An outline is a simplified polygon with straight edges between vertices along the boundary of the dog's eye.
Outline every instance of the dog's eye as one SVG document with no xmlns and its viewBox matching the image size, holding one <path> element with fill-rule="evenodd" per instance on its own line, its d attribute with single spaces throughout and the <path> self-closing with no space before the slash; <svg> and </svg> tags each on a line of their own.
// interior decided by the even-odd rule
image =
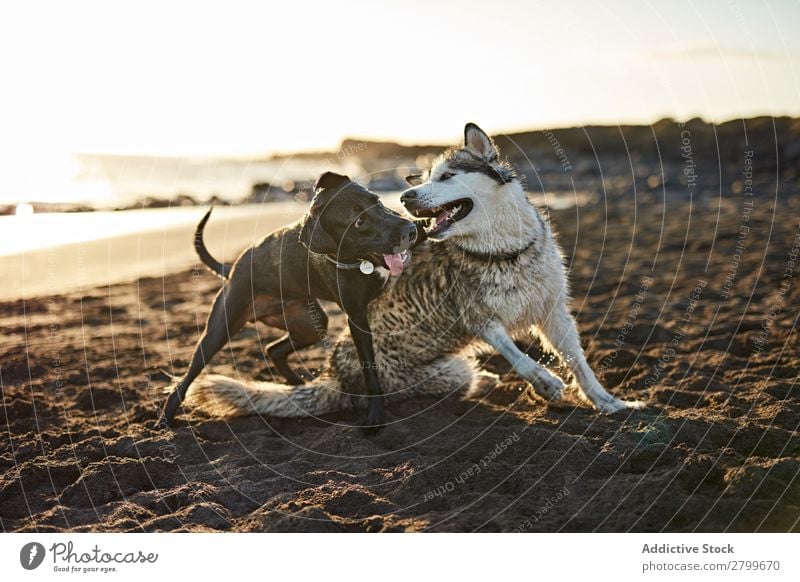
<svg viewBox="0 0 800 582">
<path fill-rule="evenodd" d="M 359 216 L 356 220 L 353 225 L 355 229 L 359 229 L 363 227 L 366 223 L 366 219 L 362 216 Z"/>
<path fill-rule="evenodd" d="M 454 173 L 449 172 L 445 172 L 439 176 L 439 181 L 445 181 L 453 177 Z"/>
</svg>

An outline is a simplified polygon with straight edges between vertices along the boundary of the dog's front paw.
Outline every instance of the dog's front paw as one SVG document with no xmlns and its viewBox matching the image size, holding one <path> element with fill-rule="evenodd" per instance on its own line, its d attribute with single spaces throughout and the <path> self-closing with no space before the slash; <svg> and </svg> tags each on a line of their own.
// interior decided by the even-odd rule
<svg viewBox="0 0 800 582">
<path fill-rule="evenodd" d="M 480 398 L 485 396 L 492 392 L 500 383 L 500 378 L 495 374 L 494 374 L 481 370 L 476 373 L 472 384 L 464 396 L 467 398 Z"/>
<path fill-rule="evenodd" d="M 386 420 L 384 401 L 382 397 L 372 397 L 370 401 L 365 421 L 363 422 L 365 434 L 374 434 L 380 431 L 385 426 Z"/>
<path fill-rule="evenodd" d="M 603 413 L 609 414 L 619 412 L 625 410 L 640 409 L 646 406 L 645 402 L 637 401 L 625 401 L 612 397 L 607 400 L 595 403 L 597 410 Z"/>
<path fill-rule="evenodd" d="M 165 402 L 157 420 L 152 427 L 156 430 L 161 430 L 168 429 L 173 427 L 176 413 L 179 406 L 180 406 L 181 400 L 177 390 L 173 390 L 172 392 Z"/>
<path fill-rule="evenodd" d="M 539 375 L 530 382 L 537 394 L 543 398 L 550 400 L 560 400 L 563 398 L 564 384 L 562 380 L 546 372 Z"/>
<path fill-rule="evenodd" d="M 158 419 L 153 425 L 152 428 L 155 430 L 164 430 L 172 428 L 173 421 L 166 418 L 162 414 Z"/>
<path fill-rule="evenodd" d="M 528 381 L 540 397 L 549 400 L 559 400 L 563 399 L 564 384 L 560 379 L 532 360 L 527 357 L 516 363 L 514 367 L 518 374 Z"/>
</svg>

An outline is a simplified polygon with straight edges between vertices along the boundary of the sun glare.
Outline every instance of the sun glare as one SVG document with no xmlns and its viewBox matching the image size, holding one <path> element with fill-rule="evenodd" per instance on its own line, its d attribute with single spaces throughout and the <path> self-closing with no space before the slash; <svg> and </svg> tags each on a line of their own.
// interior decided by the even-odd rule
<svg viewBox="0 0 800 582">
<path fill-rule="evenodd" d="M 21 203 L 16 205 L 15 212 L 15 216 L 28 216 L 34 214 L 34 208 L 31 204 L 27 203 Z"/>
<path fill-rule="evenodd" d="M 797 7 L 780 6 L 767 10 L 745 4 L 700 3 L 694 19 L 684 20 L 685 9 L 650 6 L 631 11 L 623 2 L 558 4 L 541 11 L 531 2 L 510 0 L 497 7 L 477 2 L 459 3 L 457 11 L 446 3 L 400 0 L 372 3 L 348 0 L 333 4 L 319 1 L 311 9 L 304 3 L 256 3 L 242 11 L 209 9 L 193 3 L 160 5 L 157 14 L 145 8 L 128 11 L 122 20 L 112 3 L 96 2 L 83 14 L 66 2 L 43 23 L 37 10 L 21 2 L 14 19 L 0 19 L 0 54 L 25 54 L 4 68 L 5 86 L 25 89 L 5 91 L 0 108 L 0 157 L 4 162 L 0 201 L 87 201 L 114 204 L 116 193 L 106 187 L 119 176 L 102 176 L 93 182 L 77 174 L 74 153 L 156 156 L 265 159 L 273 152 L 336 151 L 342 138 L 372 139 L 410 144 L 451 143 L 467 120 L 496 133 L 592 124 L 651 123 L 666 116 L 684 120 L 697 116 L 713 121 L 767 114 L 800 115 L 796 67 L 800 44 L 787 25 L 798 15 Z M 40 31 L 40 37 L 32 37 L 23 22 Z M 53 99 L 53 87 L 71 87 Z M 751 46 L 750 39 L 757 34 L 763 45 Z M 184 26 L 187 12 L 192 13 L 192 26 Z M 141 31 L 147 31 L 147 43 L 140 42 Z M 302 30 L 287 24 L 303 22 Z"/>
</svg>

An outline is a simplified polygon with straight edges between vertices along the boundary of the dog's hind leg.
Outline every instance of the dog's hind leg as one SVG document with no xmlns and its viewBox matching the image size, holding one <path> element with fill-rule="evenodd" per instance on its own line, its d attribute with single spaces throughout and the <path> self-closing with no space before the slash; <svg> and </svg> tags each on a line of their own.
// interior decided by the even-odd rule
<svg viewBox="0 0 800 582">
<path fill-rule="evenodd" d="M 328 317 L 317 301 L 312 299 L 287 301 L 281 305 L 280 313 L 271 313 L 258 318 L 264 324 L 286 330 L 287 334 L 269 344 L 266 349 L 267 355 L 290 384 L 295 385 L 302 384 L 303 380 L 288 365 L 287 358 L 291 353 L 313 345 L 327 338 Z"/>
<path fill-rule="evenodd" d="M 411 397 L 437 397 L 442 399 L 452 396 L 470 397 L 474 395 L 479 383 L 485 379 L 483 374 L 477 371 L 473 362 L 459 356 L 445 356 L 439 359 L 422 365 L 414 366 L 382 367 L 379 374 L 381 386 L 385 388 L 386 395 L 402 400 Z M 371 399 L 367 398 L 367 404 Z"/>
<path fill-rule="evenodd" d="M 401 346 L 395 356 L 388 355 L 393 351 L 388 344 L 394 343 L 398 336 L 381 335 L 377 336 L 376 355 L 376 368 L 383 393 L 391 398 L 400 400 L 418 396 L 429 397 L 446 397 L 452 395 L 469 395 L 481 378 L 475 367 L 474 362 L 460 356 L 446 355 L 432 361 L 423 363 L 409 362 L 405 360 Z M 370 400 L 364 381 L 361 364 L 353 342 L 347 330 L 339 337 L 331 363 L 341 387 L 354 397 L 353 405 L 359 408 L 367 408 Z"/>
<path fill-rule="evenodd" d="M 581 395 L 588 400 L 601 412 L 611 413 L 630 408 L 638 408 L 644 406 L 639 402 L 625 402 L 613 396 L 603 388 L 586 360 L 580 341 L 575 321 L 569 312 L 564 301 L 559 300 L 537 325 L 535 330 L 543 341 L 544 347 L 552 350 L 559 358 L 573 372 Z"/>
<path fill-rule="evenodd" d="M 229 282 L 216 296 L 202 336 L 195 349 L 188 370 L 164 404 L 157 426 L 162 427 L 171 426 L 177 409 L 183 401 L 192 382 L 216 353 L 239 331 L 252 316 L 251 309 L 251 290 L 245 286 Z"/>
<path fill-rule="evenodd" d="M 421 367 L 405 370 L 403 377 L 408 389 L 411 394 L 425 396 L 445 397 L 455 393 L 467 397 L 472 396 L 478 385 L 487 375 L 476 371 L 473 362 L 458 356 L 447 356 Z"/>
</svg>

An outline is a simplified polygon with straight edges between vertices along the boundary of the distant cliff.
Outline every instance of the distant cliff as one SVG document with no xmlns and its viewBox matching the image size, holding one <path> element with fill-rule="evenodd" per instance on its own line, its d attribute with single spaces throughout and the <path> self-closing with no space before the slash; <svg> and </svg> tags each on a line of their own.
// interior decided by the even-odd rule
<svg viewBox="0 0 800 582">
<path fill-rule="evenodd" d="M 524 158 L 534 154 L 544 154 L 558 158 L 587 155 L 591 156 L 626 155 L 657 157 L 674 160 L 685 154 L 688 139 L 695 157 L 716 159 L 718 154 L 727 162 L 739 159 L 745 149 L 760 149 L 764 155 L 777 154 L 781 159 L 792 160 L 800 158 L 800 120 L 787 117 L 759 117 L 745 120 L 733 120 L 714 125 L 697 118 L 682 123 L 669 119 L 661 120 L 652 125 L 589 126 L 519 132 L 494 136 L 499 147 L 511 159 Z M 341 158 L 354 156 L 364 161 L 395 159 L 413 159 L 419 156 L 437 154 L 450 144 L 404 145 L 391 142 L 345 139 L 335 155 Z"/>
</svg>

